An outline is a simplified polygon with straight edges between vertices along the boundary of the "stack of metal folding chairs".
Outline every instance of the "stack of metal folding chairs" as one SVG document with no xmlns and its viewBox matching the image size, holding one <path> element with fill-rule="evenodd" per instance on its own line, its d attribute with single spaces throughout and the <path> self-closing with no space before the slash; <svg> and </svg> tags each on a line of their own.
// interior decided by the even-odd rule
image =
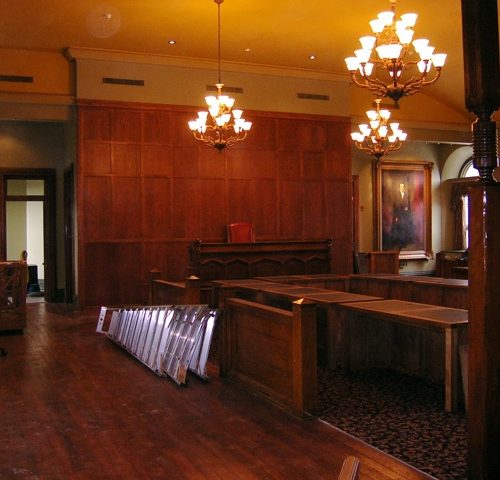
<svg viewBox="0 0 500 480">
<path fill-rule="evenodd" d="M 171 377 L 179 386 L 185 383 L 188 370 L 203 378 L 207 379 L 206 368 L 215 321 L 219 315 L 219 311 L 206 305 L 176 305 L 172 306 L 127 307 L 117 308 L 101 307 L 96 332 L 103 333 L 159 375 Z"/>
</svg>

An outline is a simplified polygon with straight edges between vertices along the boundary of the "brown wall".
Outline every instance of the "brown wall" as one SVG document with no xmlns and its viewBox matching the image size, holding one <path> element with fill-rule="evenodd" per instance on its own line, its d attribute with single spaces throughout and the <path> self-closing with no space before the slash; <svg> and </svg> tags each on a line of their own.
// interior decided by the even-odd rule
<svg viewBox="0 0 500 480">
<path fill-rule="evenodd" d="M 338 117 L 254 112 L 245 111 L 245 116 L 254 123 L 248 139 L 220 154 L 194 140 L 187 126 L 187 121 L 196 116 L 194 109 L 182 107 L 83 101 L 78 106 L 78 152 L 77 185 L 79 248 L 78 280 L 81 305 L 111 305 L 141 303 L 147 298 L 148 270 L 158 268 L 168 279 L 182 279 L 188 262 L 187 247 L 195 237 L 207 241 L 225 241 L 225 224 L 236 221 L 254 222 L 257 240 L 334 238 L 333 270 L 340 273 L 350 272 L 352 267 L 351 158 L 349 138 L 350 120 Z"/>
</svg>

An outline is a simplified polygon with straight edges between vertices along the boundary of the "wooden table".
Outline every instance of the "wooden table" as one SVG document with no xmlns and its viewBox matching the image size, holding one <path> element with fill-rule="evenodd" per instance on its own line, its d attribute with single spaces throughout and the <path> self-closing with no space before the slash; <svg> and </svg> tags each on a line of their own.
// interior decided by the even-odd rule
<svg viewBox="0 0 500 480">
<path fill-rule="evenodd" d="M 224 299 L 232 295 L 252 301 L 287 310 L 291 310 L 294 301 L 302 299 L 316 303 L 317 307 L 317 336 L 318 360 L 329 365 L 335 364 L 337 331 L 334 319 L 336 314 L 334 308 L 338 304 L 342 302 L 363 302 L 380 299 L 380 297 L 359 294 L 342 291 L 330 290 L 291 284 L 284 284 L 261 280 L 249 279 L 247 280 L 225 280 L 212 282 L 216 305 L 220 308 L 224 309 Z"/>
<path fill-rule="evenodd" d="M 336 319 L 344 355 L 340 360 L 347 369 L 370 365 L 383 365 L 398 368 L 397 362 L 403 363 L 416 373 L 435 379 L 436 371 L 442 375 L 445 389 L 445 411 L 452 411 L 457 408 L 459 395 L 459 346 L 467 344 L 467 334 L 468 314 L 467 310 L 425 304 L 399 300 L 374 300 L 376 301 L 345 303 L 339 305 Z M 407 327 L 404 334 L 393 333 L 393 325 L 408 327 L 420 333 L 409 336 Z M 435 338 L 436 333 L 441 339 L 438 343 Z M 415 347 L 412 352 L 409 347 Z"/>
</svg>

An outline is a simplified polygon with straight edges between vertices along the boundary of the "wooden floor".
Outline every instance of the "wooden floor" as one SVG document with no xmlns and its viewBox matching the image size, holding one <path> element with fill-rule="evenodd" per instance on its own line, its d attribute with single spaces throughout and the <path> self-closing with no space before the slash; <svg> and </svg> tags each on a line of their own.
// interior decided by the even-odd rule
<svg viewBox="0 0 500 480">
<path fill-rule="evenodd" d="M 0 479 L 190 479 L 287 479 L 336 479 L 346 455 L 357 455 L 361 461 L 361 479 L 394 480 L 428 479 L 432 478 L 368 446 L 319 420 L 301 421 L 250 395 L 231 383 L 218 378 L 216 365 L 210 365 L 211 381 L 205 382 L 193 376 L 183 389 L 167 379 L 158 377 L 102 335 L 95 334 L 98 310 L 73 313 L 59 306 L 31 302 L 28 306 L 28 326 L 23 334 L 0 334 L 0 345 L 9 353 L 0 359 Z"/>
</svg>

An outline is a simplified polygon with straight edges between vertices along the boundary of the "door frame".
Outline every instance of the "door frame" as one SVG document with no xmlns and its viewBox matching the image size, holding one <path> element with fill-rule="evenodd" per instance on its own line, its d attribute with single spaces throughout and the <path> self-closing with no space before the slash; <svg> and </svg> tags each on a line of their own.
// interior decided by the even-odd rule
<svg viewBox="0 0 500 480">
<path fill-rule="evenodd" d="M 56 182 L 55 184 L 56 173 L 55 169 L 7 168 L 0 168 L 0 193 L 2 201 L 0 208 L 0 258 L 6 259 L 6 202 L 9 198 L 7 196 L 6 183 L 8 179 L 31 180 L 44 180 L 44 195 L 36 199 L 43 201 L 44 221 L 44 268 L 45 272 L 44 276 L 45 284 L 44 291 L 45 301 L 52 302 L 56 301 L 57 279 L 56 256 Z M 34 200 L 33 196 L 26 196 L 25 201 Z M 19 200 L 24 200 L 18 196 L 14 197 Z"/>
</svg>

